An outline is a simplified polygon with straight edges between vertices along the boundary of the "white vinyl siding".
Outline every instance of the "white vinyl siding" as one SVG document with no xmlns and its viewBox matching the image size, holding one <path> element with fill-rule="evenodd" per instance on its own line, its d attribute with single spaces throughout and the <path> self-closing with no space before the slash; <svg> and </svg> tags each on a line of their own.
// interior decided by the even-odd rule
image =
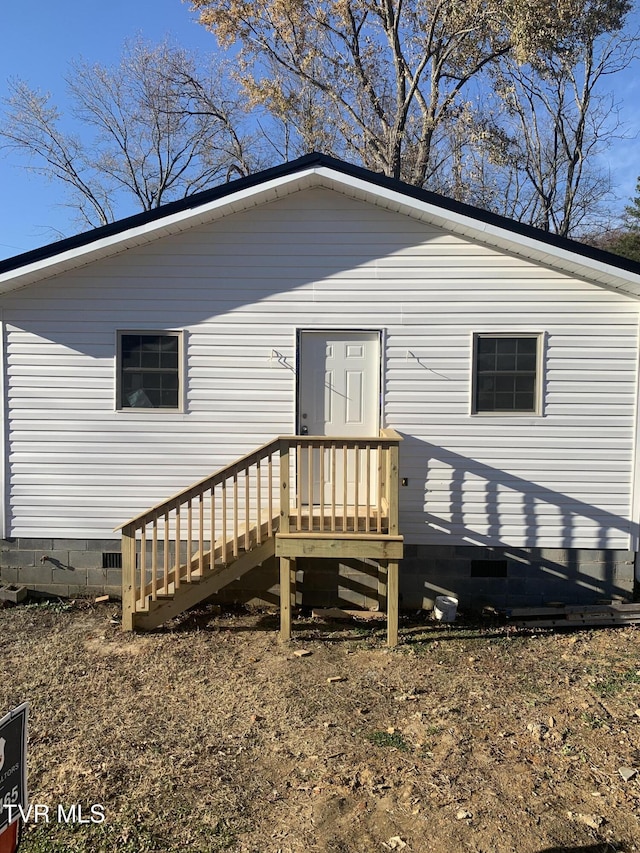
<svg viewBox="0 0 640 853">
<path fill-rule="evenodd" d="M 400 474 L 409 481 L 401 491 L 401 530 L 408 543 L 471 543 L 537 547 L 628 548 L 638 343 L 637 302 L 578 279 L 325 189 L 313 189 L 125 252 L 3 297 L 7 358 L 9 535 L 109 538 L 115 525 L 279 434 L 291 434 L 295 427 L 296 330 L 343 328 L 384 331 L 383 422 L 403 433 Z M 473 333 L 483 329 L 517 335 L 539 329 L 545 335 L 544 416 L 469 416 Z M 115 411 L 115 343 L 117 330 L 184 331 L 184 412 Z"/>
</svg>

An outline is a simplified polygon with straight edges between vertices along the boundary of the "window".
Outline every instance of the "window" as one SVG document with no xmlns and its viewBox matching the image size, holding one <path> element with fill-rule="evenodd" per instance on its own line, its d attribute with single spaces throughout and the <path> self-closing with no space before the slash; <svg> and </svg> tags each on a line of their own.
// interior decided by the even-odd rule
<svg viewBox="0 0 640 853">
<path fill-rule="evenodd" d="M 490 334 L 477 334 L 475 338 L 474 395 L 473 412 L 478 413 L 536 413 L 538 409 L 538 376 L 539 336 L 532 334 L 522 336 Z"/>
<path fill-rule="evenodd" d="M 120 332 L 118 339 L 118 409 L 147 408 L 181 410 L 180 394 L 181 333 L 149 332 Z"/>
</svg>

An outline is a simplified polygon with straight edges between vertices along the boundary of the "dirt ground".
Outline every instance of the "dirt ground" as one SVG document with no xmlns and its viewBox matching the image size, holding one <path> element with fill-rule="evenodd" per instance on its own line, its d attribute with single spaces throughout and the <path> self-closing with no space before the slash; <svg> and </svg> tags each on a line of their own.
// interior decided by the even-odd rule
<svg viewBox="0 0 640 853">
<path fill-rule="evenodd" d="M 295 641 L 279 644 L 276 613 L 201 609 L 155 633 L 133 636 L 119 631 L 117 605 L 78 603 L 7 608 L 0 611 L 0 716 L 25 699 L 30 703 L 29 754 L 30 801 L 49 806 L 49 821 L 28 822 L 23 833 L 22 853 L 66 853 L 70 851 L 172 851 L 259 853 L 383 853 L 388 850 L 485 853 L 640 850 L 640 629 L 632 627 L 566 632 L 517 632 L 505 625 L 458 622 L 449 626 L 416 617 L 401 623 L 401 645 L 393 651 L 384 646 L 384 623 L 330 624 L 303 616 L 294 621 Z M 93 804 L 103 806 L 105 822 L 67 823 L 57 821 L 57 805 L 80 804 L 85 821 Z"/>
</svg>

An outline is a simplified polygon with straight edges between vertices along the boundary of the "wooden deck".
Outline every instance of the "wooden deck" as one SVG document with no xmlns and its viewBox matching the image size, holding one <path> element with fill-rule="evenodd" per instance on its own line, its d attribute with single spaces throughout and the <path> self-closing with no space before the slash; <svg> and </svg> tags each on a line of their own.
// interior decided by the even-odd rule
<svg viewBox="0 0 640 853">
<path fill-rule="evenodd" d="M 379 437 L 358 438 L 282 436 L 121 525 L 123 557 L 123 630 L 152 628 L 204 600 L 274 555 L 280 563 L 281 637 L 288 640 L 291 635 L 291 608 L 295 600 L 296 559 L 300 557 L 375 559 L 385 566 L 387 582 L 380 595 L 388 602 L 388 644 L 397 643 L 398 593 L 398 563 L 403 553 L 403 540 L 398 529 L 398 459 L 400 436 L 392 430 L 382 430 Z"/>
</svg>

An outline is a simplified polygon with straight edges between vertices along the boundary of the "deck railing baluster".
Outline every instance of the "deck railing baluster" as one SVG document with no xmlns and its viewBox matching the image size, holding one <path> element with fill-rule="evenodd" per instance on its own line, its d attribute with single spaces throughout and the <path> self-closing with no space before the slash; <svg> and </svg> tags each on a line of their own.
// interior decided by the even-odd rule
<svg viewBox="0 0 640 853">
<path fill-rule="evenodd" d="M 216 537 L 216 519 L 215 496 L 215 486 L 212 485 L 210 489 L 210 532 L 209 539 L 210 547 L 209 567 L 212 571 L 215 565 Z"/>
<path fill-rule="evenodd" d="M 348 468 L 348 446 L 345 441 L 343 444 L 343 471 L 342 475 L 343 483 L 342 529 L 344 533 L 348 531 L 348 478 L 347 474 Z"/>
<path fill-rule="evenodd" d="M 192 499 L 190 498 L 187 502 L 187 542 L 186 565 L 186 580 L 189 584 L 191 581 L 193 548 L 193 524 Z"/>
<path fill-rule="evenodd" d="M 268 507 L 267 530 L 269 539 L 273 534 L 273 468 L 272 453 L 269 453 L 267 466 L 268 472 Z"/>
<path fill-rule="evenodd" d="M 360 467 L 360 456 L 361 450 L 359 446 L 355 446 L 353 449 L 354 459 L 354 531 L 358 533 L 360 525 L 359 504 L 359 489 Z"/>
<path fill-rule="evenodd" d="M 336 443 L 332 441 L 331 448 L 331 460 L 330 464 L 331 478 L 331 532 L 336 532 L 336 472 L 337 468 L 336 461 Z"/>
<path fill-rule="evenodd" d="M 151 595 L 153 601 L 157 600 L 157 575 L 158 553 L 158 518 L 154 516 L 152 528 L 152 566 L 151 589 Z"/>
<path fill-rule="evenodd" d="M 238 556 L 238 486 L 238 475 L 237 471 L 234 471 L 233 478 L 233 487 L 232 491 L 233 507 L 233 531 L 232 554 L 234 558 Z"/>
<path fill-rule="evenodd" d="M 377 520 L 377 532 L 382 533 L 383 517 L 384 478 L 386 448 L 379 446 L 377 450 L 377 469 L 378 475 L 376 508 Z"/>
<path fill-rule="evenodd" d="M 371 446 L 368 442 L 365 447 L 365 480 L 365 495 L 366 499 L 365 504 L 365 532 L 370 533 L 371 500 Z"/>
<path fill-rule="evenodd" d="M 256 464 L 256 512 L 257 516 L 256 533 L 256 544 L 258 545 L 262 544 L 262 500 L 261 477 L 261 460 L 258 460 Z"/>
<path fill-rule="evenodd" d="M 324 443 L 320 443 L 318 456 L 319 458 L 319 490 L 320 506 L 319 527 L 319 531 L 324 532 L 325 528 L 325 447 Z"/>
<path fill-rule="evenodd" d="M 141 537 L 140 566 L 140 576 L 141 580 L 140 587 L 140 605 L 143 606 L 146 599 L 147 580 L 146 573 L 146 525 L 143 525 L 141 529 Z"/>
<path fill-rule="evenodd" d="M 198 561 L 198 571 L 201 578 L 204 572 L 204 493 L 199 493 L 198 498 L 199 517 L 198 519 L 199 523 L 198 528 L 198 552 L 199 556 Z"/>
<path fill-rule="evenodd" d="M 313 483 L 314 475 L 314 451 L 315 449 L 312 444 L 307 444 L 306 450 L 307 454 L 307 502 L 308 508 L 307 529 L 310 531 L 314 529 L 313 509 L 314 505 Z"/>
<path fill-rule="evenodd" d="M 175 554 L 174 577 L 174 587 L 176 590 L 180 587 L 181 559 L 181 522 L 180 505 L 177 505 L 175 512 L 176 516 L 175 521 Z"/>
<path fill-rule="evenodd" d="M 228 498 L 227 493 L 227 479 L 225 478 L 222 483 L 222 559 L 224 564 L 228 563 L 230 542 L 229 540 L 227 527 L 228 523 L 227 512 L 227 502 Z"/>
<path fill-rule="evenodd" d="M 296 531 L 302 531 L 302 488 L 301 484 L 302 470 L 302 456 L 303 448 L 301 443 L 298 443 L 296 449 L 296 477 L 298 481 L 298 487 L 296 490 L 297 505 L 296 520 Z"/>
<path fill-rule="evenodd" d="M 163 571 L 164 569 L 163 586 L 165 590 L 168 590 L 169 584 L 169 572 L 170 550 L 169 512 L 167 511 L 164 515 L 164 526 L 163 557 Z"/>
</svg>

